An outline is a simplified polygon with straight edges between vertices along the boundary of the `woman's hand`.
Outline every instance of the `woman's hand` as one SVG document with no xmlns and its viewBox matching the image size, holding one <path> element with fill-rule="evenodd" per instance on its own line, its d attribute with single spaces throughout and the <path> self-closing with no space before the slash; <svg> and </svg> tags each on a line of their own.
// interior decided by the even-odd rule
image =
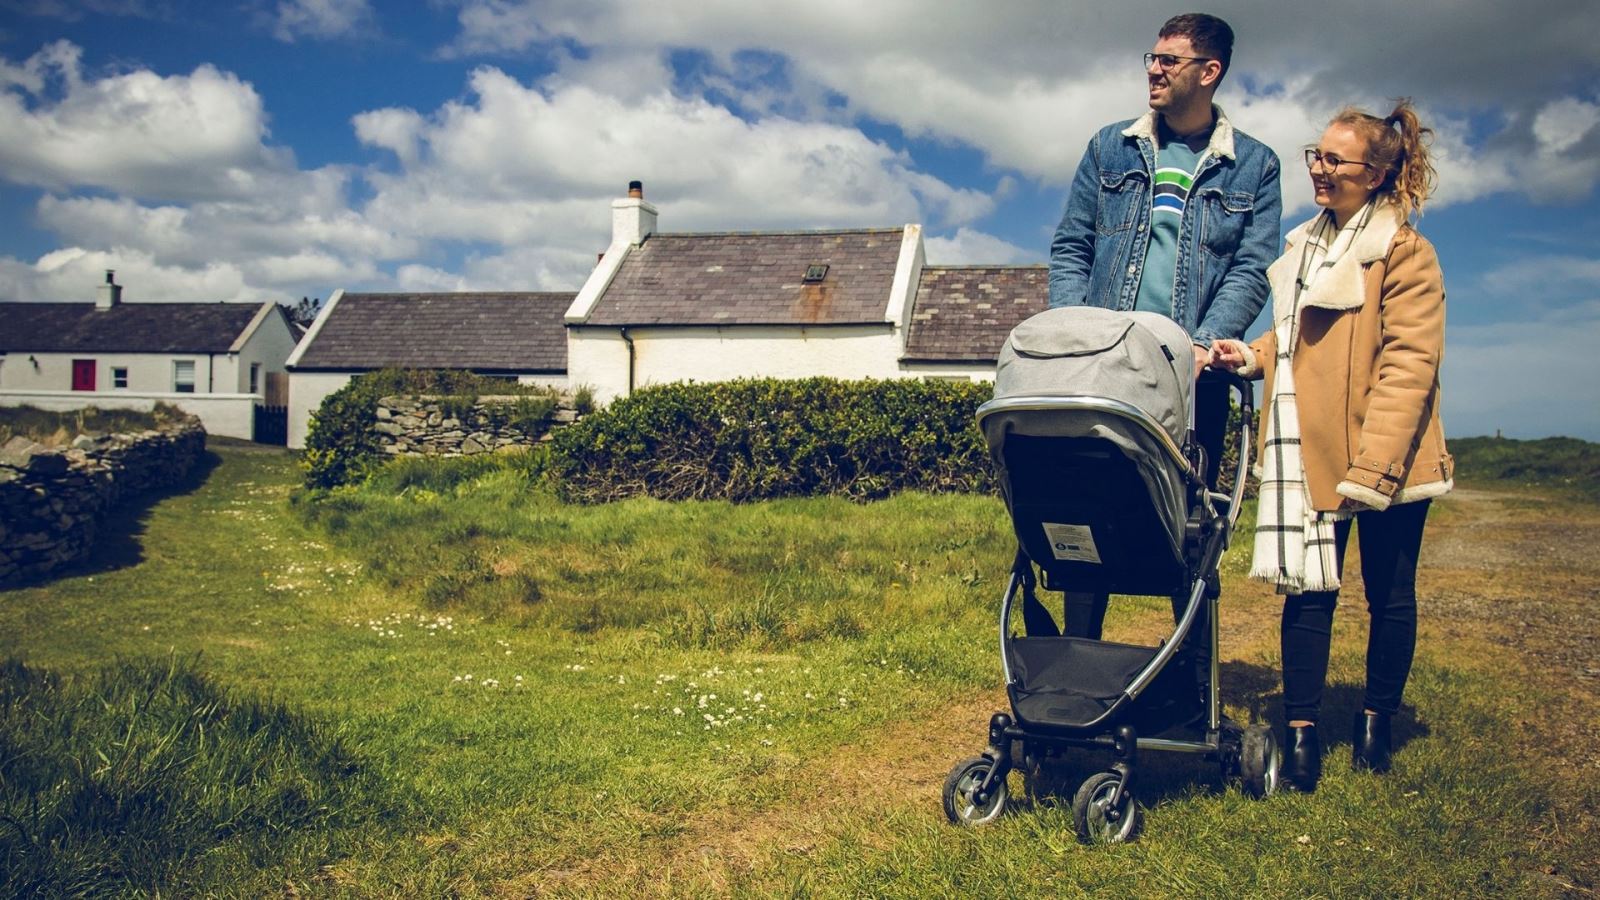
<svg viewBox="0 0 1600 900">
<path fill-rule="evenodd" d="M 1230 339 L 1220 339 L 1213 342 L 1210 349 L 1209 365 L 1216 368 L 1234 371 L 1244 366 L 1247 361 L 1245 346 L 1241 341 Z"/>
</svg>

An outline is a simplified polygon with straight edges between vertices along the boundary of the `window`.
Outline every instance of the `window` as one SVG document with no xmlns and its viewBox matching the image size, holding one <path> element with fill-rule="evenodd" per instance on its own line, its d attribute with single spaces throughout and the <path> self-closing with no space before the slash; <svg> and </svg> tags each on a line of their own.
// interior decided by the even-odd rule
<svg viewBox="0 0 1600 900">
<path fill-rule="evenodd" d="M 173 391 L 180 393 L 193 393 L 195 389 L 195 383 L 194 360 L 175 360 L 174 364 Z"/>
<path fill-rule="evenodd" d="M 126 389 L 128 386 L 128 369 L 125 367 L 114 367 L 111 369 L 113 382 L 113 387 L 117 389 Z"/>
<path fill-rule="evenodd" d="M 808 267 L 803 278 L 803 283 L 818 283 L 823 281 L 827 274 L 829 267 L 827 264 L 813 264 Z"/>
<path fill-rule="evenodd" d="M 261 363 L 251 363 L 249 371 L 249 386 L 248 393 L 254 394 L 259 393 L 260 387 L 260 381 Z"/>
<path fill-rule="evenodd" d="M 74 359 L 71 363 L 71 390 L 76 391 L 96 391 L 96 361 L 91 359 Z"/>
</svg>

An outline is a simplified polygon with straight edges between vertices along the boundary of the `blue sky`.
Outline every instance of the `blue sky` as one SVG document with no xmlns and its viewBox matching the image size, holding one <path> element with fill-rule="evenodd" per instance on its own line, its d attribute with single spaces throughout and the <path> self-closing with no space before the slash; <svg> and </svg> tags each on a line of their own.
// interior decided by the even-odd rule
<svg viewBox="0 0 1600 900">
<path fill-rule="evenodd" d="M 1043 262 L 1075 162 L 1096 127 L 1143 112 L 1141 56 L 1174 6 L 1153 3 L 1005 2 L 994 4 L 898 0 L 627 2 L 623 0 L 453 0 L 384 4 L 361 0 L 81 0 L 0 0 L 0 285 L 0 299 L 89 300 L 105 268 L 116 268 L 129 300 L 294 300 L 337 290 L 576 290 L 609 238 L 609 200 L 641 178 L 666 231 L 925 225 L 933 263 Z M 1449 296 L 1444 415 L 1449 433 L 1600 438 L 1600 150 L 1600 51 L 1586 3 L 1456 0 L 1448 16 L 1355 0 L 1312 16 L 1262 1 L 1212 5 L 1238 32 L 1234 66 L 1218 99 L 1239 127 L 1267 141 L 1284 159 L 1285 229 L 1312 212 L 1299 152 L 1345 102 L 1384 112 L 1389 97 L 1411 95 L 1436 131 L 1441 186 L 1421 225 L 1440 251 Z"/>
</svg>

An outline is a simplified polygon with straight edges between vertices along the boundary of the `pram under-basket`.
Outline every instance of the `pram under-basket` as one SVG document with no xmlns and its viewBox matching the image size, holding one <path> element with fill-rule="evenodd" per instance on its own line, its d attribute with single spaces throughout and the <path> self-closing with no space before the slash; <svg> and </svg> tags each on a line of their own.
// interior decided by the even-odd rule
<svg viewBox="0 0 1600 900">
<path fill-rule="evenodd" d="M 1189 653 L 1181 653 L 1159 672 L 1135 703 L 1126 704 L 1113 723 L 1099 719 L 1122 695 L 1130 682 L 1154 659 L 1160 648 L 1070 637 L 1017 637 L 1007 642 L 1005 650 L 1015 680 L 1007 687 L 1019 724 L 1038 731 L 1072 737 L 1092 725 L 1092 731 L 1103 732 L 1118 724 L 1132 724 L 1140 733 L 1153 734 L 1192 724 L 1206 711 Z"/>
</svg>

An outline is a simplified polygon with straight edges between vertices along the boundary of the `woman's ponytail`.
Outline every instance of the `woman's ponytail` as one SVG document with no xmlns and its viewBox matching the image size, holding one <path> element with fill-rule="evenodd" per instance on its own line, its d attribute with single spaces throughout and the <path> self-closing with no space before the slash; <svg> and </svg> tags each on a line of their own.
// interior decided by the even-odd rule
<svg viewBox="0 0 1600 900">
<path fill-rule="evenodd" d="M 1428 147 L 1433 135 L 1432 129 L 1422 125 L 1409 99 L 1401 98 L 1387 117 L 1381 119 L 1354 108 L 1345 108 L 1332 120 L 1356 129 L 1368 142 L 1368 162 L 1384 172 L 1384 178 L 1377 190 L 1378 196 L 1390 198 L 1398 204 L 1407 217 L 1420 213 L 1436 182 L 1436 171 L 1430 159 Z"/>
</svg>

